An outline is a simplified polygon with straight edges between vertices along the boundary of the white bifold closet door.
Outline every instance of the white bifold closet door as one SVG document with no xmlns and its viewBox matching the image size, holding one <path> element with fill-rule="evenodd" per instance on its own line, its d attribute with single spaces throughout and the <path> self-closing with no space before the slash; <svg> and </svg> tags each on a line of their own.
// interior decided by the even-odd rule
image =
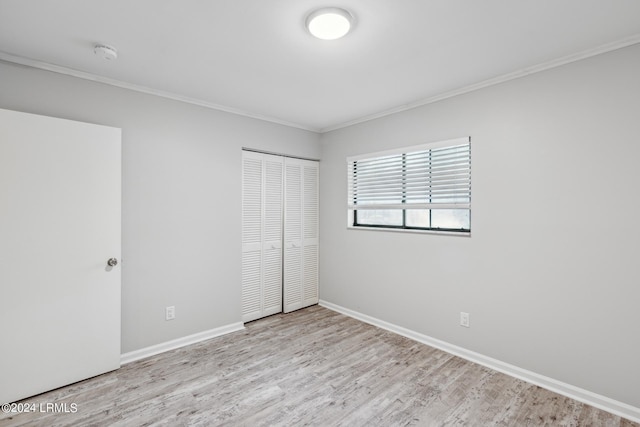
<svg viewBox="0 0 640 427">
<path fill-rule="evenodd" d="M 284 157 L 247 151 L 243 151 L 242 194 L 242 321 L 247 322 L 283 311 L 287 312 L 318 303 L 318 162 Z"/>
<path fill-rule="evenodd" d="M 290 158 L 285 158 L 285 184 L 284 233 L 284 313 L 289 312 L 318 303 L 318 234 L 319 228 L 318 213 L 318 181 L 319 163 L 314 161 Z"/>
<path fill-rule="evenodd" d="M 283 157 L 252 152 L 243 151 L 242 214 L 242 321 L 247 322 L 282 311 L 282 268 L 283 204 Z"/>
</svg>

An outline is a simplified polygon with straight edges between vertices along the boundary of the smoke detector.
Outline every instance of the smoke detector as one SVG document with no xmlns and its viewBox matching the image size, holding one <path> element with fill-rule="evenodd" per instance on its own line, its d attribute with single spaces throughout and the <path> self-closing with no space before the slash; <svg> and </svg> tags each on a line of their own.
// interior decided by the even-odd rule
<svg viewBox="0 0 640 427">
<path fill-rule="evenodd" d="M 113 60 L 117 59 L 118 53 L 117 55 L 117 50 L 113 47 L 107 45 L 99 44 L 94 45 L 94 53 L 98 56 L 107 60 Z"/>
</svg>

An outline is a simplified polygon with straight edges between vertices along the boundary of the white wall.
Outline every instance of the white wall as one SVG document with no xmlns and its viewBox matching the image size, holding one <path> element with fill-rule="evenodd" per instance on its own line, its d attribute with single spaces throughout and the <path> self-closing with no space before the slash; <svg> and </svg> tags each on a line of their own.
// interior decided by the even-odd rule
<svg viewBox="0 0 640 427">
<path fill-rule="evenodd" d="M 322 135 L 321 192 L 321 299 L 591 391 L 640 408 L 640 274 L 638 267 L 640 260 L 640 166 L 640 45 L 620 50 L 376 120 Z M 456 237 L 346 229 L 346 156 L 462 136 L 472 137 L 472 237 Z M 471 329 L 459 327 L 459 311 L 471 313 Z"/>
<path fill-rule="evenodd" d="M 240 248 L 241 212 L 241 147 L 248 147 L 319 159 L 319 138 L 317 134 L 48 72 L 8 64 L 0 63 L 0 108 L 15 110 L 100 124 L 122 128 L 123 207 L 122 294 L 122 351 L 127 352 L 218 327 L 241 321 Z M 176 320 L 164 321 L 164 307 L 176 305 Z"/>
</svg>

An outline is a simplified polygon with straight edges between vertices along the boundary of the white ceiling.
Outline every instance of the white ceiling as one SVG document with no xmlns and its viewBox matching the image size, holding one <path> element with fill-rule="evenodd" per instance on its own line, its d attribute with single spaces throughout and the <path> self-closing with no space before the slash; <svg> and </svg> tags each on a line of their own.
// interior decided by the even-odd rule
<svg viewBox="0 0 640 427">
<path fill-rule="evenodd" d="M 331 0 L 0 0 L 0 59 L 47 67 L 51 64 L 96 75 L 109 82 L 189 100 L 199 103 L 316 131 L 323 131 L 414 105 L 511 73 L 516 76 L 540 64 L 553 64 L 626 45 L 640 42 L 640 0 Z M 304 20 L 311 11 L 320 6 L 338 6 L 348 10 L 357 18 L 355 29 L 344 38 L 333 42 L 315 39 L 305 31 Z M 115 61 L 104 61 L 93 54 L 93 45 L 98 42 L 116 46 L 120 57 Z"/>
</svg>

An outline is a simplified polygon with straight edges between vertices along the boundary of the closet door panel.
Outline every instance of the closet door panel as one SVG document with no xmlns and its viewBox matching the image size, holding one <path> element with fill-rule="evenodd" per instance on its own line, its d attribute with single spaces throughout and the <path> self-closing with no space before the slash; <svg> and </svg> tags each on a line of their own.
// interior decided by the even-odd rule
<svg viewBox="0 0 640 427">
<path fill-rule="evenodd" d="M 263 244 L 263 305 L 262 316 L 268 316 L 282 311 L 282 260 L 283 192 L 283 157 L 271 156 L 266 156 L 264 163 L 265 182 L 264 189 L 264 221 Z"/>
<path fill-rule="evenodd" d="M 246 322 L 261 317 L 262 283 L 262 236 L 263 170 L 262 159 L 254 153 L 243 153 L 242 191 L 242 320 Z"/>
<path fill-rule="evenodd" d="M 284 236 L 285 248 L 284 271 L 284 311 L 288 312 L 318 303 L 318 217 L 318 162 L 286 158 L 285 163 L 285 225 Z"/>
<path fill-rule="evenodd" d="M 319 177 L 318 162 L 310 162 L 308 161 L 303 164 L 303 248 L 304 255 L 303 266 L 304 275 L 303 278 L 303 291 L 302 302 L 303 306 L 307 306 L 317 304 L 319 300 L 318 289 L 318 258 L 319 250 L 318 246 L 319 240 Z"/>
<path fill-rule="evenodd" d="M 303 277 L 302 252 L 303 205 L 302 196 L 302 167 L 299 160 L 286 158 L 285 163 L 285 192 L 284 243 L 285 247 L 284 254 L 284 312 L 286 313 L 303 307 L 302 286 Z"/>
<path fill-rule="evenodd" d="M 251 152 L 243 151 L 242 236 L 242 320 L 246 322 L 277 313 L 282 311 L 282 259 L 283 161 L 282 157 Z"/>
</svg>

